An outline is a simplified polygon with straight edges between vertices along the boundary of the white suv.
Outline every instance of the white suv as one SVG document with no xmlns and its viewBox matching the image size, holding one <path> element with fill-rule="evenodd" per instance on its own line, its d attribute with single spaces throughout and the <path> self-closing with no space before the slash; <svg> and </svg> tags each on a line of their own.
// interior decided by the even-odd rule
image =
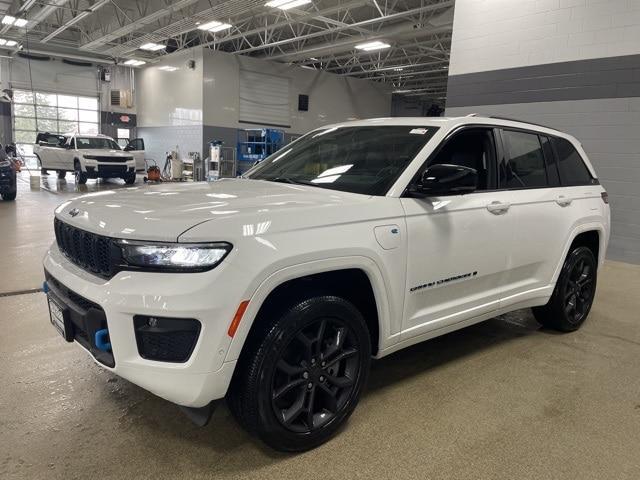
<svg viewBox="0 0 640 480">
<path fill-rule="evenodd" d="M 77 184 L 85 184 L 89 178 L 123 178 L 127 184 L 134 184 L 136 177 L 136 170 L 145 167 L 140 167 L 138 158 L 141 154 L 144 159 L 144 146 L 142 151 L 134 151 L 132 145 L 138 145 L 138 143 L 129 143 L 124 152 L 112 138 L 105 135 L 85 135 L 75 134 L 61 135 L 45 133 L 38 133 L 34 150 L 43 174 L 50 170 L 56 170 L 59 179 L 63 179 L 69 171 L 74 172 Z M 136 139 L 132 142 L 142 142 L 141 139 Z"/>
<path fill-rule="evenodd" d="M 44 260 L 51 321 L 68 342 L 77 341 L 102 366 L 161 397 L 184 407 L 191 417 L 205 424 L 216 401 L 226 396 L 231 409 L 242 425 L 276 449 L 291 451 L 307 450 L 329 439 L 352 413 L 365 386 L 371 358 L 381 358 L 405 347 L 519 308 L 531 307 L 542 325 L 566 332 L 576 330 L 587 318 L 595 293 L 597 268 L 603 261 L 609 236 L 609 200 L 580 144 L 573 137 L 549 128 L 497 118 L 466 117 L 462 118 L 386 118 L 343 123 L 314 130 L 269 157 L 239 179 L 226 179 L 208 184 L 171 184 L 81 197 L 57 207 L 55 218 L 56 239 Z"/>
</svg>

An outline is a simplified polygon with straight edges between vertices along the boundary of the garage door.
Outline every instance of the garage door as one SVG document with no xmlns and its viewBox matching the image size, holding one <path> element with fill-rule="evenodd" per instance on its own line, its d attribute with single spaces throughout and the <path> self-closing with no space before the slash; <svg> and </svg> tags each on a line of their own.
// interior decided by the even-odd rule
<svg viewBox="0 0 640 480">
<path fill-rule="evenodd" d="M 239 117 L 241 122 L 268 126 L 290 127 L 289 79 L 282 77 L 244 70 L 240 70 L 240 86 Z"/>
<path fill-rule="evenodd" d="M 13 95 L 13 137 L 19 150 L 26 157 L 28 168 L 36 168 L 36 163 L 33 154 L 33 146 L 37 132 L 46 132 L 60 134 L 75 132 L 83 134 L 99 134 L 99 105 L 97 97 L 75 96 L 44 92 L 36 92 L 15 89 Z"/>
</svg>

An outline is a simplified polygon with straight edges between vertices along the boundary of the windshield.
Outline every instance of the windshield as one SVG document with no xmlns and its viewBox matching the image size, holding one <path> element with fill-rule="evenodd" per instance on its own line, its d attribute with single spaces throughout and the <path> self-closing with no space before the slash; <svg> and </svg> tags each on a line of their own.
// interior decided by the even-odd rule
<svg viewBox="0 0 640 480">
<path fill-rule="evenodd" d="M 104 149 L 121 150 L 120 146 L 113 140 L 109 138 L 104 138 L 100 137 L 96 138 L 92 138 L 76 137 L 77 147 L 79 149 Z"/>
<path fill-rule="evenodd" d="M 273 154 L 249 171 L 244 177 L 251 179 L 303 184 L 331 189 L 371 195 L 384 195 L 417 154 L 433 135 L 437 131 L 437 127 L 393 126 L 377 126 L 351 127 L 347 126 L 322 129 L 310 133 Z"/>
</svg>

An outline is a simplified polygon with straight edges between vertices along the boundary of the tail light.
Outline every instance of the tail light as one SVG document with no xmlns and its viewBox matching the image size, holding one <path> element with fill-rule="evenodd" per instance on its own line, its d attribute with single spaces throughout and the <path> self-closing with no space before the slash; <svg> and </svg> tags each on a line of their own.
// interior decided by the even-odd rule
<svg viewBox="0 0 640 480">
<path fill-rule="evenodd" d="M 601 194 L 601 197 L 603 201 L 605 204 L 609 204 L 609 197 L 607 192 L 605 191 L 604 190 Z"/>
</svg>

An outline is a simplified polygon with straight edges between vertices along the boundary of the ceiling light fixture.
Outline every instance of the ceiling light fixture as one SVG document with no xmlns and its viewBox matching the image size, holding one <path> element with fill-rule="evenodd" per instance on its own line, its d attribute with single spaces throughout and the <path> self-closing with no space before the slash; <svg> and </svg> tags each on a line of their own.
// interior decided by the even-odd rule
<svg viewBox="0 0 640 480">
<path fill-rule="evenodd" d="M 166 45 L 151 42 L 141 45 L 139 48 L 143 50 L 151 51 L 155 51 L 162 50 L 166 48 Z"/>
<path fill-rule="evenodd" d="M 159 70 L 171 72 L 178 70 L 178 67 L 170 66 L 161 66 L 157 68 L 159 69 Z"/>
<path fill-rule="evenodd" d="M 1 23 L 7 25 L 13 25 L 16 20 L 16 18 L 12 16 L 8 15 L 5 15 L 2 19 Z"/>
<path fill-rule="evenodd" d="M 14 26 L 22 28 L 23 27 L 27 25 L 28 21 L 27 19 L 23 18 L 19 18 L 15 20 Z"/>
<path fill-rule="evenodd" d="M 146 64 L 146 62 L 141 60 L 131 59 L 130 59 L 126 61 L 125 60 L 124 65 L 133 66 L 140 66 Z"/>
<path fill-rule="evenodd" d="M 14 40 L 10 40 L 6 41 L 6 46 L 11 47 L 17 46 L 18 44 L 18 42 Z"/>
<path fill-rule="evenodd" d="M 274 8 L 278 8 L 282 10 L 286 10 L 304 5 L 311 3 L 312 0 L 273 0 L 266 3 L 265 6 Z"/>
<path fill-rule="evenodd" d="M 356 45 L 355 48 L 358 49 L 366 51 L 370 51 L 383 49 L 391 47 L 390 46 L 390 44 L 380 41 L 376 40 L 376 41 L 367 42 L 365 43 Z"/>
<path fill-rule="evenodd" d="M 208 31 L 213 33 L 227 29 L 233 26 L 230 24 L 217 21 L 211 21 L 206 23 L 202 24 L 197 27 L 198 29 Z"/>
</svg>

